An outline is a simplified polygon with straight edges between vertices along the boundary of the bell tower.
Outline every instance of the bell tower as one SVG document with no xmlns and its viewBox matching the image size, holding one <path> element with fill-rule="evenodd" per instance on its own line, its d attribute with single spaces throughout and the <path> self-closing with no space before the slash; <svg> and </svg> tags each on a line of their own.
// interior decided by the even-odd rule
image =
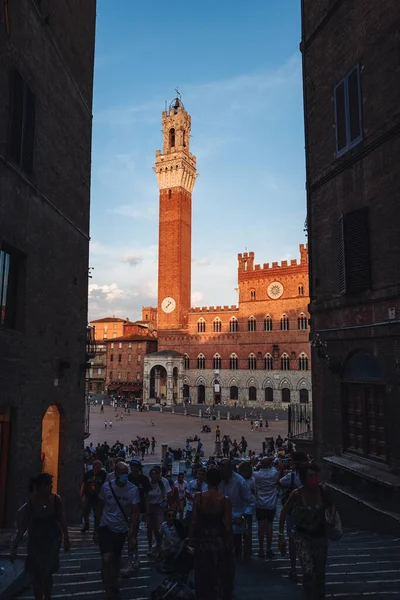
<svg viewBox="0 0 400 600">
<path fill-rule="evenodd" d="M 163 151 L 157 150 L 154 170 L 156 174 L 160 191 L 159 212 L 158 289 L 158 330 L 186 328 L 191 299 L 191 202 L 192 192 L 197 175 L 196 170 L 196 159 L 190 152 L 191 117 L 185 110 L 180 98 L 176 98 L 170 105 L 169 110 L 162 113 Z"/>
</svg>

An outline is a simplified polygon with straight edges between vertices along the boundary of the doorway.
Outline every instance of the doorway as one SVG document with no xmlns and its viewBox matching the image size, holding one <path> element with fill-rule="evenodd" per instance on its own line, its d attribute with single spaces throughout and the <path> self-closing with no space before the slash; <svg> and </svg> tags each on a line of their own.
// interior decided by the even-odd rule
<svg viewBox="0 0 400 600">
<path fill-rule="evenodd" d="M 57 493 L 58 485 L 59 458 L 60 436 L 60 413 L 58 407 L 54 405 L 48 408 L 42 420 L 42 445 L 41 449 L 42 471 L 51 474 L 53 477 L 53 493 Z"/>
<path fill-rule="evenodd" d="M 198 395 L 197 393 L 198 399 L 198 404 L 204 404 L 205 402 L 205 385 L 200 384 L 200 385 L 197 386 Z"/>
</svg>

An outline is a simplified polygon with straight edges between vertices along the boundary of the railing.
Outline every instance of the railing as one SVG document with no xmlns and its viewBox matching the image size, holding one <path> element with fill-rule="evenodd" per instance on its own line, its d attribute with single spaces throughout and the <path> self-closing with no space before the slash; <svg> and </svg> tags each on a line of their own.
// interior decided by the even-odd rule
<svg viewBox="0 0 400 600">
<path fill-rule="evenodd" d="M 312 407 L 307 404 L 290 404 L 288 407 L 288 437 L 312 437 Z"/>
</svg>

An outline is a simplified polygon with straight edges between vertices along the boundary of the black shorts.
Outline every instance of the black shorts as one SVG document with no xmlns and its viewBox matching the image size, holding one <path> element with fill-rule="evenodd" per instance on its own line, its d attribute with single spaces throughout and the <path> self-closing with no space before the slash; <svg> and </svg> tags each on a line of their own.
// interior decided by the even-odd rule
<svg viewBox="0 0 400 600">
<path fill-rule="evenodd" d="M 98 531 L 99 535 L 99 546 L 101 554 L 112 554 L 118 558 L 121 556 L 122 552 L 127 536 L 127 532 L 123 533 L 111 531 L 108 527 L 104 526 L 100 526 Z"/>
<path fill-rule="evenodd" d="M 276 509 L 270 509 L 256 508 L 256 517 L 257 521 L 262 521 L 266 520 L 271 523 L 274 519 L 276 511 Z"/>
</svg>

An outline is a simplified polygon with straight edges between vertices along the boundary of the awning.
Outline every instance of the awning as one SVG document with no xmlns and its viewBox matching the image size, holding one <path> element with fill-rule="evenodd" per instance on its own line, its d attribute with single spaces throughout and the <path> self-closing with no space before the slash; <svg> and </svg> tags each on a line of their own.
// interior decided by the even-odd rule
<svg viewBox="0 0 400 600">
<path fill-rule="evenodd" d="M 108 385 L 107 389 L 109 390 L 107 391 L 116 391 L 118 388 L 119 390 L 120 384 L 110 384 L 112 385 Z"/>
<path fill-rule="evenodd" d="M 140 391 L 142 388 L 142 384 L 138 383 L 136 383 L 132 384 L 122 385 L 119 390 L 119 391 L 124 392 L 129 392 Z"/>
</svg>

